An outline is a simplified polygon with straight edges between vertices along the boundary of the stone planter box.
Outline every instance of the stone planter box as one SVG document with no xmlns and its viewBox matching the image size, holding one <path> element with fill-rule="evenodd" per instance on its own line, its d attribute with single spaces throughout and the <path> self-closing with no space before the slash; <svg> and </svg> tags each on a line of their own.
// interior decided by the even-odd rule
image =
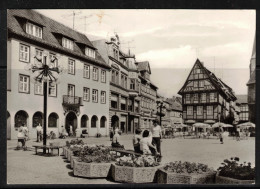
<svg viewBox="0 0 260 189">
<path fill-rule="evenodd" d="M 155 182 L 156 176 L 155 176 L 159 166 L 155 167 L 134 167 L 120 166 L 113 164 L 112 164 L 111 168 L 111 172 L 113 180 L 118 182 L 131 183 L 150 183 Z"/>
<path fill-rule="evenodd" d="M 159 169 L 157 173 L 157 183 L 164 184 L 211 184 L 215 183 L 216 172 L 205 173 L 201 174 L 181 174 L 168 172 L 162 169 Z"/>
<path fill-rule="evenodd" d="M 70 161 L 70 165 L 73 170 L 74 164 L 74 160 L 80 157 L 72 155 L 71 154 Z"/>
<path fill-rule="evenodd" d="M 111 163 L 90 163 L 80 162 L 76 160 L 78 159 L 74 159 L 73 168 L 73 174 L 76 176 L 90 178 L 106 178 L 108 177 L 111 166 Z"/>
<path fill-rule="evenodd" d="M 217 173 L 216 178 L 216 184 L 254 184 L 255 182 L 255 180 L 241 180 L 227 177 L 219 176 L 219 173 Z"/>
<path fill-rule="evenodd" d="M 72 154 L 73 156 L 73 152 L 70 150 L 68 150 L 67 153 L 67 159 L 70 163 L 70 158 Z"/>
</svg>

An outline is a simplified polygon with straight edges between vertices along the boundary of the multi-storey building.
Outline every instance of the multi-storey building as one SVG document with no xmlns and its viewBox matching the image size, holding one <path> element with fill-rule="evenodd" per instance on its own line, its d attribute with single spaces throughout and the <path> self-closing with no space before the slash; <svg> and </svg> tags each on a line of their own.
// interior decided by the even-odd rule
<svg viewBox="0 0 260 189">
<path fill-rule="evenodd" d="M 178 94 L 182 95 L 183 118 L 185 124 L 192 124 L 196 122 L 213 123 L 220 121 L 222 122 L 226 119 L 232 115 L 231 106 L 236 99 L 235 95 L 232 89 L 221 80 L 215 76 L 215 74 L 211 72 L 197 59 L 186 81 L 183 86 L 178 93 Z"/>
<path fill-rule="evenodd" d="M 93 136 L 100 132 L 103 136 L 108 134 L 109 106 L 109 91 L 110 67 L 102 58 L 95 47 L 91 43 L 86 36 L 78 32 L 32 10 L 8 10 L 7 15 L 8 21 L 7 60 L 8 74 L 7 82 L 7 109 L 8 139 L 16 139 L 18 127 L 25 123 L 28 126 L 31 139 L 36 137 L 36 126 L 43 123 L 43 87 L 42 83 L 33 83 L 34 79 L 30 73 L 25 70 L 26 65 L 34 63 L 41 63 L 44 59 L 48 65 L 61 66 L 67 70 L 64 74 L 59 76 L 60 83 L 56 85 L 49 83 L 48 87 L 47 110 L 47 132 L 54 131 L 58 137 L 62 125 L 67 128 L 72 124 L 74 132 L 77 129 L 88 129 L 89 135 Z"/>
<path fill-rule="evenodd" d="M 157 91 L 158 87 L 154 84 L 151 82 L 150 78 L 151 72 L 150 65 L 148 61 L 143 61 L 145 62 L 136 62 L 137 67 L 138 71 L 139 72 L 138 77 L 140 80 L 140 95 L 141 103 L 140 116 L 141 114 L 140 121 L 140 127 L 143 129 L 150 129 L 152 126 L 152 120 L 156 119 L 157 115 L 157 105 L 156 101 Z"/>
<path fill-rule="evenodd" d="M 240 109 L 239 118 L 239 123 L 248 122 L 249 120 L 249 115 L 248 100 L 247 95 L 236 95 L 237 99 L 236 104 L 239 108 Z"/>
<path fill-rule="evenodd" d="M 173 96 L 172 98 L 168 98 L 166 99 L 170 104 L 170 119 L 171 125 L 177 124 L 181 124 L 183 122 L 182 119 L 182 109 L 181 98 L 179 97 Z"/>
<path fill-rule="evenodd" d="M 119 127 L 123 133 L 133 133 L 135 128 L 137 128 L 139 124 L 140 110 L 140 101 L 139 92 L 140 80 L 138 77 L 138 72 L 137 68 L 135 64 L 135 56 L 130 54 L 131 53 L 126 54 L 122 51 L 120 47 L 120 43 L 118 35 L 114 36 L 108 41 L 104 39 L 100 40 L 93 41 L 94 46 L 99 49 L 99 51 L 106 62 L 111 66 L 110 91 L 110 107 L 109 112 L 110 124 L 112 128 Z"/>
<path fill-rule="evenodd" d="M 255 97 L 256 89 L 255 91 L 256 83 L 256 69 L 255 71 L 256 65 L 256 41 L 254 38 L 254 43 L 251 57 L 250 64 L 249 69 L 250 67 L 250 78 L 247 84 L 248 90 L 248 97 L 249 115 L 249 121 L 255 123 Z"/>
</svg>

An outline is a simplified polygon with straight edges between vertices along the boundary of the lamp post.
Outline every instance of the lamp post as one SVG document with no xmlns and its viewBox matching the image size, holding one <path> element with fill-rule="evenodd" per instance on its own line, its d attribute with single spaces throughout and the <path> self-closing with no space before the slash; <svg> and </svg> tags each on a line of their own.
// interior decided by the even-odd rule
<svg viewBox="0 0 260 189">
<path fill-rule="evenodd" d="M 53 64 L 57 59 L 57 57 L 54 57 L 51 61 L 50 59 L 50 64 L 47 64 L 47 55 L 43 55 L 43 57 L 40 57 L 40 58 L 36 56 L 33 58 L 35 58 L 37 63 L 29 64 L 27 65 L 25 69 L 36 75 L 34 78 L 34 81 L 40 83 L 44 82 L 43 83 L 43 97 L 44 95 L 43 102 L 43 116 L 44 120 L 43 125 L 43 145 L 46 145 L 47 139 L 47 82 L 56 84 L 58 80 L 57 76 L 55 76 L 55 73 L 58 74 L 62 73 L 63 71 L 62 67 L 57 67 L 57 65 L 53 65 Z M 44 148 L 43 151 L 44 155 L 46 152 L 46 148 Z"/>
<path fill-rule="evenodd" d="M 161 101 L 157 101 L 157 107 L 159 107 L 159 111 L 160 123 L 161 127 L 162 125 L 162 116 L 163 118 L 162 113 L 162 108 L 166 108 L 165 107 L 162 100 Z"/>
</svg>

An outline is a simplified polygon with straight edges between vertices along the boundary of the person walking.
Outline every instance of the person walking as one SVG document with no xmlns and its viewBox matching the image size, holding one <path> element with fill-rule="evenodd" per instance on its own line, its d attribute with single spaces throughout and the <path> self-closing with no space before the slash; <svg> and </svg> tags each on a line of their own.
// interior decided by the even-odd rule
<svg viewBox="0 0 260 189">
<path fill-rule="evenodd" d="M 162 132 L 160 124 L 159 126 L 159 122 L 156 118 L 154 121 L 153 119 L 153 125 L 154 127 L 152 129 L 152 133 L 153 141 L 156 146 L 157 151 L 161 156 L 161 144 Z"/>
<path fill-rule="evenodd" d="M 18 150 L 19 148 L 19 142 L 23 143 L 22 144 L 22 147 L 25 151 L 26 149 L 26 143 L 25 136 L 23 130 L 23 128 L 21 127 L 19 127 L 17 137 L 18 138 L 17 145 Z"/>
<path fill-rule="evenodd" d="M 42 126 L 40 124 L 39 122 L 39 124 L 36 128 L 37 136 L 37 142 L 40 142 L 41 140 L 41 134 Z"/>
<path fill-rule="evenodd" d="M 220 125 L 219 127 L 219 133 L 220 143 L 223 144 L 224 143 L 223 140 L 223 133 L 224 131 L 222 127 Z"/>
</svg>

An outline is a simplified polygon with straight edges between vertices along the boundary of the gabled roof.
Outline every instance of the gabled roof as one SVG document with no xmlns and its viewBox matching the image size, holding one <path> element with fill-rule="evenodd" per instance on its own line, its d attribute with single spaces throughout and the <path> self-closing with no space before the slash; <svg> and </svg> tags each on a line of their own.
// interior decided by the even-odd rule
<svg viewBox="0 0 260 189">
<path fill-rule="evenodd" d="M 95 63 L 101 66 L 110 67 L 105 62 L 98 52 L 96 50 L 96 59 L 92 58 L 85 55 L 80 48 L 77 43 L 83 44 L 92 49 L 96 49 L 87 37 L 87 36 L 68 27 L 41 14 L 36 11 L 29 9 L 9 9 L 7 12 L 7 23 L 8 33 L 20 36 L 26 39 L 32 40 L 36 42 L 41 44 L 50 46 L 51 48 L 55 48 L 64 51 L 64 52 L 73 54 L 75 56 L 79 56 L 90 61 Z M 27 34 L 23 28 L 23 24 L 27 21 L 43 26 L 42 39 L 35 37 L 31 35 Z M 62 47 L 56 36 L 59 35 L 70 38 L 75 42 L 74 46 L 74 50 L 67 49 Z"/>
<path fill-rule="evenodd" d="M 142 62 L 136 62 L 137 64 L 138 71 L 149 71 L 147 72 L 151 74 L 151 71 L 150 66 L 148 61 L 144 61 Z"/>
<path fill-rule="evenodd" d="M 241 104 L 242 103 L 248 103 L 248 96 L 246 95 L 236 95 L 237 99 L 237 101 L 236 102 Z"/>
<path fill-rule="evenodd" d="M 189 78 L 195 66 L 196 65 L 198 64 L 205 72 L 208 76 L 210 80 L 214 87 L 218 90 L 224 95 L 228 98 L 232 100 L 236 100 L 236 96 L 235 96 L 234 92 L 231 87 L 230 87 L 226 84 L 213 73 L 206 68 L 200 61 L 201 60 L 197 59 L 190 72 L 183 86 L 179 91 L 178 94 L 182 94 L 183 92 L 183 90 L 186 86 L 188 82 L 188 78 Z"/>
<path fill-rule="evenodd" d="M 247 85 L 254 84 L 256 83 L 256 80 L 255 69 L 250 76 L 250 78 L 248 82 L 247 81 Z"/>
<path fill-rule="evenodd" d="M 166 101 L 170 103 L 170 109 L 180 111 L 182 111 L 182 104 L 177 101 L 176 98 L 169 98 L 165 99 L 168 100 Z"/>
</svg>

